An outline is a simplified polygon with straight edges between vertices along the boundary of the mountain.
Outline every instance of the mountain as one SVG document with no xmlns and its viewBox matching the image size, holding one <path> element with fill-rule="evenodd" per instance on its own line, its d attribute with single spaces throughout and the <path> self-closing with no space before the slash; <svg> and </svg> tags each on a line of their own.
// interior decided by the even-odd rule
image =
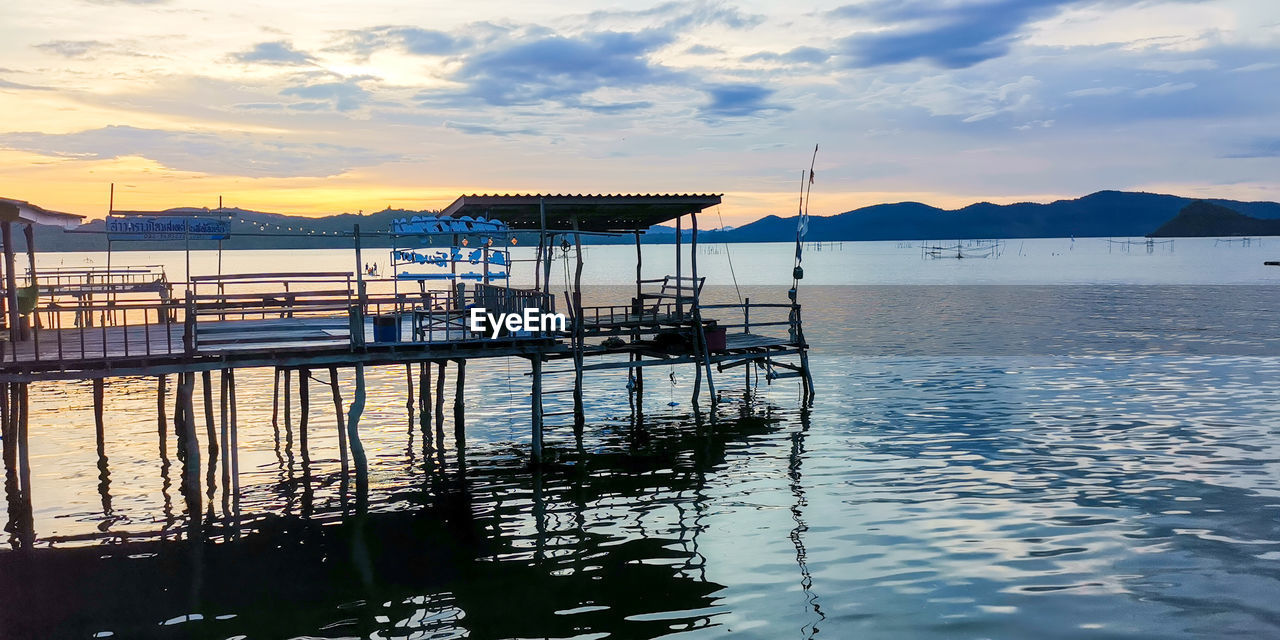
<svg viewBox="0 0 1280 640">
<path fill-rule="evenodd" d="M 1185 207 L 1174 217 L 1150 234 L 1153 237 L 1199 237 L 1280 235 L 1280 220 L 1272 219 L 1262 219 L 1246 216 L 1232 209 L 1205 201 L 1195 201 Z"/>
<path fill-rule="evenodd" d="M 1178 196 L 1137 192 L 1101 191 L 1077 199 L 1061 200 L 1046 204 L 1028 203 L 1001 205 L 984 202 L 951 211 L 913 202 L 874 205 L 831 216 L 811 216 L 807 239 L 814 241 L 850 240 L 923 240 L 1066 237 L 1146 236 L 1195 200 Z M 705 241 L 758 242 L 794 238 L 796 217 L 769 216 L 731 231 L 706 233 Z M 1272 202 L 1243 202 L 1216 199 L 1207 201 L 1257 218 L 1280 219 L 1280 204 Z"/>
<path fill-rule="evenodd" d="M 1159 228 L 1196 200 L 1178 196 L 1136 192 L 1102 191 L 1076 199 L 1061 200 L 1046 204 L 1026 203 L 1003 205 L 982 202 L 951 211 L 913 202 L 874 205 L 831 216 L 811 216 L 807 241 L 863 240 L 936 240 L 1087 236 L 1144 236 Z M 357 223 L 361 225 L 363 248 L 390 248 L 393 239 L 384 235 L 393 219 L 426 212 L 388 209 L 370 214 L 342 214 L 320 217 L 294 216 L 237 209 L 224 209 L 233 214 L 232 238 L 223 242 L 224 249 L 349 248 L 354 244 L 349 234 Z M 796 218 L 772 215 L 736 228 L 701 231 L 700 242 L 773 242 L 794 239 Z M 36 246 L 42 251 L 103 251 L 107 245 L 103 221 L 95 220 L 74 231 L 36 226 Z M 1261 220 L 1280 220 L 1280 203 L 1212 199 L 1205 202 L 1230 209 L 1242 215 Z M 119 242 L 112 245 L 119 250 L 182 250 L 182 242 Z M 676 240 L 675 227 L 659 225 L 649 230 L 642 239 L 646 243 L 671 243 Z M 584 236 L 586 244 L 629 244 L 635 241 L 629 235 L 616 237 Z M 520 246 L 537 245 L 535 232 L 516 236 Z M 216 241 L 191 242 L 192 249 L 216 248 Z M 16 249 L 24 250 L 23 234 L 16 234 Z M 688 228 L 681 235 L 686 242 L 692 238 Z"/>
</svg>

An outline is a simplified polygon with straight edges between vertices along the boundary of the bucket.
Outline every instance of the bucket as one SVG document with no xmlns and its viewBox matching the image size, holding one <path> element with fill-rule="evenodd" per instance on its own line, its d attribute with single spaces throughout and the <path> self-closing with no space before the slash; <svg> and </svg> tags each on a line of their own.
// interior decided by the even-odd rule
<svg viewBox="0 0 1280 640">
<path fill-rule="evenodd" d="M 389 343 L 398 342 L 400 338 L 400 321 L 398 315 L 379 315 L 373 317 L 373 335 L 375 343 Z"/>
<path fill-rule="evenodd" d="M 726 342 L 727 332 L 725 328 L 709 327 L 705 329 L 705 338 L 708 351 L 713 352 L 725 351 L 726 347 Z"/>
</svg>

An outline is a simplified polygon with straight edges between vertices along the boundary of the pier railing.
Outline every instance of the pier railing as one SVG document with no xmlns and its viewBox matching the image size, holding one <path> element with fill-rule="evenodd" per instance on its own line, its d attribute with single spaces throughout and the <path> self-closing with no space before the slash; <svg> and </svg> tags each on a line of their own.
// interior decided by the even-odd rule
<svg viewBox="0 0 1280 640">
<path fill-rule="evenodd" d="M 183 353 L 183 307 L 179 301 L 115 300 L 61 302 L 53 300 L 40 302 L 23 320 L 23 326 L 18 332 L 22 339 L 14 342 L 8 330 L 1 345 L 0 361 L 11 363 L 26 362 L 43 363 L 167 355 Z"/>
<path fill-rule="evenodd" d="M 694 329 L 700 317 L 704 327 L 714 326 L 731 334 L 759 334 L 795 345 L 804 344 L 799 304 L 751 302 L 700 305 L 696 315 L 675 301 L 571 307 L 565 330 L 523 331 L 474 332 L 470 325 L 470 309 L 479 307 L 492 314 L 521 313 L 528 307 L 555 314 L 557 298 L 541 291 L 483 284 L 414 293 L 411 298 L 389 293 L 363 296 L 363 305 L 351 273 L 244 274 L 192 278 L 187 296 L 179 300 L 42 300 L 25 319 L 20 341 L 0 340 L 0 362 L 53 365 L 159 356 L 194 356 L 240 350 L 284 348 L 361 348 L 379 343 L 372 327 L 375 318 L 393 316 L 397 343 L 443 344 L 526 339 L 616 336 L 643 340 L 663 331 Z"/>
</svg>

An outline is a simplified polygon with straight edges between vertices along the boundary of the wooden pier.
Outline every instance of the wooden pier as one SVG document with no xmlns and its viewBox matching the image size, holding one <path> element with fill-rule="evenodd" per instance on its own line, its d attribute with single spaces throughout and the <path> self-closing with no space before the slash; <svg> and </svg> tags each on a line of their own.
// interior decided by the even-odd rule
<svg viewBox="0 0 1280 640">
<path fill-rule="evenodd" d="M 462 196 L 432 220 L 412 222 L 390 232 L 410 243 L 444 238 L 456 250 L 441 257 L 397 249 L 397 259 L 443 264 L 440 286 L 425 287 L 432 274 L 393 273 L 394 280 L 413 283 L 406 291 L 372 292 L 363 275 L 361 229 L 351 231 L 355 269 L 349 272 L 196 275 L 181 283 L 137 273 L 38 274 L 33 258 L 26 274 L 15 273 L 10 227 L 17 220 L 4 222 L 7 327 L 0 348 L 1 411 L 6 477 L 30 509 L 30 467 L 27 453 L 28 385 L 60 380 L 93 380 L 99 447 L 103 438 L 102 410 L 108 377 L 155 376 L 161 438 L 170 417 L 179 443 L 183 494 L 196 514 L 201 506 L 200 431 L 204 431 L 206 454 L 236 461 L 236 370 L 269 366 L 275 370 L 274 406 L 289 408 L 294 373 L 303 417 L 300 432 L 304 457 L 311 373 L 325 371 L 340 437 L 343 470 L 354 466 L 358 483 L 368 476 L 359 426 L 366 402 L 364 368 L 376 365 L 405 365 L 407 404 L 411 412 L 416 391 L 425 426 L 434 414 L 438 430 L 442 426 L 446 367 L 454 366 L 454 436 L 461 455 L 466 440 L 463 407 L 467 361 L 479 358 L 518 358 L 528 361 L 530 382 L 530 463 L 541 464 L 544 454 L 544 378 L 558 373 L 572 375 L 572 427 L 580 446 L 585 417 L 583 398 L 586 373 L 626 368 L 630 405 L 641 413 L 646 367 L 688 365 L 694 373 L 693 407 L 717 404 L 716 378 L 733 368 L 767 368 L 769 381 L 798 378 L 806 404 L 814 395 L 800 308 L 793 287 L 789 301 L 702 304 L 697 213 L 720 202 L 719 195 L 531 196 Z M 634 235 L 636 260 L 634 296 L 605 305 L 583 305 L 584 234 Z M 468 321 L 474 307 L 509 313 L 528 308 L 568 316 L 564 329 L 473 333 Z M 675 221 L 674 270 L 663 278 L 642 278 L 640 235 L 652 226 Z M 522 289 L 506 285 L 517 261 L 500 252 L 517 234 L 537 233 L 539 245 L 530 265 L 535 287 Z M 550 287 L 551 263 L 558 247 L 567 262 L 572 248 L 573 280 L 561 297 Z M 481 273 L 460 273 L 459 263 L 480 253 Z M 350 380 L 350 405 L 344 408 L 340 379 Z M 202 400 L 206 424 L 196 425 L 194 404 Z M 238 469 L 224 465 L 224 486 L 234 482 Z M 18 291 L 33 291 L 36 303 L 19 304 Z M 212 371 L 219 372 L 221 397 L 213 398 Z M 684 247 L 686 218 L 692 247 Z"/>
</svg>

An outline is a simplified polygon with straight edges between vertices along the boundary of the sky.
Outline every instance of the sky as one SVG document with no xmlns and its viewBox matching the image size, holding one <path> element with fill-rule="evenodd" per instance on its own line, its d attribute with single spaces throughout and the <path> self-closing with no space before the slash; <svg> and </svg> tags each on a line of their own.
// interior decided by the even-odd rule
<svg viewBox="0 0 1280 640">
<path fill-rule="evenodd" d="M 1273 0 L 861 0 L 813 3 L 684 1 L 648 3 L 372 1 L 5 0 L 0 12 L 0 195 L 97 218 L 106 213 L 112 182 L 118 210 L 225 205 L 296 214 L 441 208 L 463 193 L 724 193 L 723 223 L 734 226 L 769 214 L 795 214 L 801 177 L 819 143 L 810 213 L 824 216 L 879 202 L 916 201 L 951 208 L 974 202 L 1050 201 L 1115 188 L 1252 200 L 1280 200 L 1280 3 Z"/>
</svg>

